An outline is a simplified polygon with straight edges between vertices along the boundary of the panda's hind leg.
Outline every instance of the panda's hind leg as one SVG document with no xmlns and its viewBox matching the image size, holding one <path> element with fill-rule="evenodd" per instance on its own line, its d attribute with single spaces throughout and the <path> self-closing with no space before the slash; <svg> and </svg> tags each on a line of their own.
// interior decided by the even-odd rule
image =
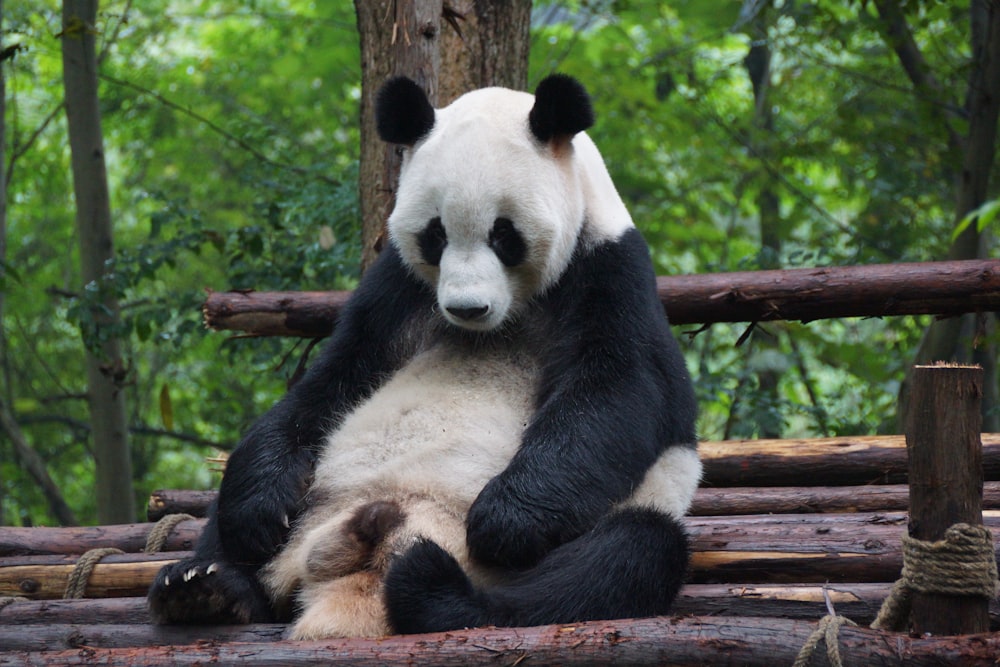
<svg viewBox="0 0 1000 667">
<path fill-rule="evenodd" d="M 339 528 L 329 532 L 327 541 L 320 537 L 311 541 L 306 558 L 304 575 L 297 602 L 301 612 L 290 633 L 292 639 L 314 639 L 351 636 L 376 637 L 389 634 L 383 591 L 383 581 L 391 562 L 425 536 L 437 540 L 464 559 L 464 529 L 461 517 L 435 501 L 419 496 L 402 496 L 371 501 L 354 508 L 346 519 L 339 522 Z"/>
<path fill-rule="evenodd" d="M 395 631 L 408 634 L 490 625 L 511 627 L 660 615 L 667 613 L 685 577 L 688 561 L 688 539 L 682 527 L 675 518 L 653 509 L 628 507 L 607 515 L 588 533 L 551 551 L 538 564 L 499 584 L 475 588 L 453 557 L 430 541 L 421 541 L 393 563 L 385 580 L 385 594 L 389 623 Z"/>
</svg>

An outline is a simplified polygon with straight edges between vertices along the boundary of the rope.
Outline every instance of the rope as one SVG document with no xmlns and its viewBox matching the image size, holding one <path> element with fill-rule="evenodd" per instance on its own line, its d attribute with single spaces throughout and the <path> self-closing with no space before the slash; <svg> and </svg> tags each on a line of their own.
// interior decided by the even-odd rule
<svg viewBox="0 0 1000 667">
<path fill-rule="evenodd" d="M 147 541 L 143 551 L 146 553 L 156 553 L 162 550 L 171 532 L 179 523 L 194 519 L 193 515 L 182 513 L 164 515 L 153 527 L 147 537 Z"/>
<path fill-rule="evenodd" d="M 83 598 L 86 587 L 93 569 L 105 556 L 125 553 L 121 550 L 113 547 L 105 547 L 90 550 L 81 555 L 67 580 L 67 585 L 63 598 L 69 599 Z"/>
<path fill-rule="evenodd" d="M 842 667 L 843 663 L 840 655 L 838 638 L 840 629 L 843 625 L 856 626 L 856 623 L 845 617 L 832 614 L 828 614 L 820 620 L 817 627 L 811 634 L 796 657 L 793 667 L 807 667 L 820 641 L 825 642 L 828 661 L 832 667 Z"/>
<path fill-rule="evenodd" d="M 936 541 L 924 541 L 903 535 L 903 567 L 900 579 L 895 583 L 871 627 L 875 629 L 901 630 L 908 617 L 913 592 L 994 598 L 997 594 L 998 576 L 992 536 L 986 527 L 960 523 L 947 528 L 943 539 Z"/>
</svg>

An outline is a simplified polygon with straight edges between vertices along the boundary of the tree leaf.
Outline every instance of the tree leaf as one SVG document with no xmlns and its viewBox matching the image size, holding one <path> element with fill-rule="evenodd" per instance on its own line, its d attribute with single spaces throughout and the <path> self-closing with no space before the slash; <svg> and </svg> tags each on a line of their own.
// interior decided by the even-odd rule
<svg viewBox="0 0 1000 667">
<path fill-rule="evenodd" d="M 966 214 L 963 218 L 956 226 L 952 233 L 951 240 L 953 241 L 972 224 L 973 221 L 977 221 L 977 231 L 982 232 L 1000 213 L 1000 199 L 996 199 L 986 202 Z"/>
</svg>

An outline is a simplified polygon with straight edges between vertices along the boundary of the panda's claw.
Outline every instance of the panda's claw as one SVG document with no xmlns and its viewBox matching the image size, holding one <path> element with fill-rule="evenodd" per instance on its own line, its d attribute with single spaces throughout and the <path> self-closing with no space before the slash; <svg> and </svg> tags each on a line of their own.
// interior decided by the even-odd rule
<svg viewBox="0 0 1000 667">
<path fill-rule="evenodd" d="M 165 575 L 164 577 L 163 584 L 164 587 L 168 587 L 170 586 L 170 582 L 169 575 Z"/>
<path fill-rule="evenodd" d="M 206 576 L 212 574 L 218 570 L 218 564 L 214 562 L 213 562 L 206 568 L 205 573 Z"/>
</svg>

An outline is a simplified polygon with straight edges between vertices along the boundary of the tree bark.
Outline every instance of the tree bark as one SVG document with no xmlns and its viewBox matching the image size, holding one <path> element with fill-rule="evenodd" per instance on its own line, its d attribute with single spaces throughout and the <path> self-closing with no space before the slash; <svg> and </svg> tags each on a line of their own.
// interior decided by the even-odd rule
<svg viewBox="0 0 1000 667">
<path fill-rule="evenodd" d="M 149 535 L 155 524 L 151 523 L 133 523 L 69 528 L 37 527 L 24 528 L 18 527 L 0 528 L 0 557 L 43 555 L 69 555 L 80 554 L 91 549 L 106 547 L 114 547 L 126 552 L 137 553 L 143 551 Z M 200 535 L 204 524 L 204 520 L 187 520 L 174 526 L 161 550 L 166 551 L 191 550 Z"/>
<path fill-rule="evenodd" d="M 728 487 L 751 486 L 795 486 L 806 480 L 815 485 L 839 486 L 906 483 L 907 479 L 907 455 L 904 436 L 854 436 L 836 438 L 710 442 L 700 443 L 699 450 L 705 469 L 703 486 Z M 1000 480 L 1000 434 L 982 434 L 984 479 Z"/>
<path fill-rule="evenodd" d="M 937 365 L 917 367 L 913 372 L 910 417 L 906 436 L 909 466 L 910 508 L 909 533 L 912 538 L 931 542 L 943 539 L 947 528 L 959 523 L 980 526 L 983 522 L 981 499 L 983 485 L 981 431 L 982 368 L 966 366 Z M 912 595 L 911 620 L 914 634 L 952 635 L 982 632 L 988 629 L 988 598 L 913 591 Z"/>
<path fill-rule="evenodd" d="M 838 613 L 861 625 L 869 625 L 875 618 L 891 587 L 888 582 L 872 583 L 758 585 L 754 584 L 686 584 L 681 590 L 671 610 L 673 616 L 695 615 L 792 618 L 813 621 L 826 613 L 825 596 L 829 596 Z M 144 597 L 57 600 L 33 600 L 21 599 L 0 609 L 0 627 L 45 624 L 77 624 L 84 633 L 87 626 L 104 624 L 121 625 L 150 624 L 147 601 Z M 991 631 L 1000 628 L 1000 602 L 993 600 L 990 605 Z M 257 626 L 239 626 L 246 631 L 255 630 Z"/>
<path fill-rule="evenodd" d="M 846 486 L 699 488 L 688 514 L 694 516 L 718 516 L 729 515 L 803 513 L 836 513 L 898 511 L 907 511 L 909 504 L 908 486 L 902 484 Z M 986 482 L 984 486 L 983 509 L 1000 510 L 1000 482 Z"/>
<path fill-rule="evenodd" d="M 951 262 L 905 263 L 880 265 L 758 271 L 658 277 L 658 292 L 672 324 L 812 320 L 840 317 L 867 317 L 930 314 L 948 316 L 968 312 L 1000 309 L 1000 260 L 970 260 Z M 236 330 L 255 335 L 327 336 L 333 329 L 337 313 L 350 296 L 350 292 L 209 292 L 202 309 L 206 326 L 219 330 Z"/>
<path fill-rule="evenodd" d="M 169 514 L 185 513 L 197 517 L 206 517 L 209 504 L 218 496 L 215 490 L 204 491 L 161 489 L 152 492 L 147 505 L 147 521 L 156 521 Z"/>
<path fill-rule="evenodd" d="M 97 327 L 98 350 L 88 350 L 86 360 L 89 404 L 92 426 L 98 518 L 100 523 L 126 523 L 134 520 L 135 514 L 124 388 L 126 370 L 116 329 L 121 324 L 118 301 L 113 289 L 103 285 L 109 262 L 114 258 L 112 224 L 98 95 L 97 63 L 95 47 L 97 0 L 64 0 L 61 33 L 65 95 L 83 283 L 86 291 L 96 286 L 99 301 L 89 312 Z"/>
<path fill-rule="evenodd" d="M 385 232 L 384 225 L 392 209 L 400 159 L 397 148 L 383 143 L 375 132 L 374 113 L 375 94 L 383 82 L 393 76 L 408 76 L 423 87 L 433 105 L 439 108 L 470 89 L 493 85 L 523 88 L 526 80 L 531 0 L 355 0 L 361 47 L 362 76 L 361 125 L 361 150 L 359 182 L 362 220 L 362 268 L 368 267 L 377 255 Z"/>
<path fill-rule="evenodd" d="M 64 651 L 0 653 L 0 664 L 44 665 L 50 666 L 86 663 L 110 665 L 188 665 L 217 664 L 282 665 L 347 664 L 356 666 L 419 663 L 452 666 L 527 664 L 532 665 L 742 665 L 768 667 L 791 664 L 818 624 L 811 622 L 772 618 L 658 617 L 645 619 L 590 622 L 529 628 L 488 628 L 413 636 L 397 636 L 374 639 L 334 639 L 304 642 L 287 641 L 222 644 L 209 641 L 182 646 L 135 648 L 84 647 Z M 845 666 L 879 665 L 993 667 L 1000 648 L 1000 637 L 991 633 L 957 638 L 913 638 L 897 634 L 849 626 L 840 628 L 838 639 L 840 655 Z M 829 665 L 826 652 L 821 646 L 813 655 L 810 665 Z"/>
<path fill-rule="evenodd" d="M 191 554 L 191 552 L 171 552 L 152 554 L 123 554 L 106 556 L 93 569 L 83 597 L 128 597 L 145 595 L 157 572 L 166 564 Z M 57 599 L 63 597 L 66 590 L 67 581 L 77 562 L 77 558 L 70 556 L 28 556 L 0 558 L 0 596 L 20 596 L 35 599 Z"/>
</svg>

